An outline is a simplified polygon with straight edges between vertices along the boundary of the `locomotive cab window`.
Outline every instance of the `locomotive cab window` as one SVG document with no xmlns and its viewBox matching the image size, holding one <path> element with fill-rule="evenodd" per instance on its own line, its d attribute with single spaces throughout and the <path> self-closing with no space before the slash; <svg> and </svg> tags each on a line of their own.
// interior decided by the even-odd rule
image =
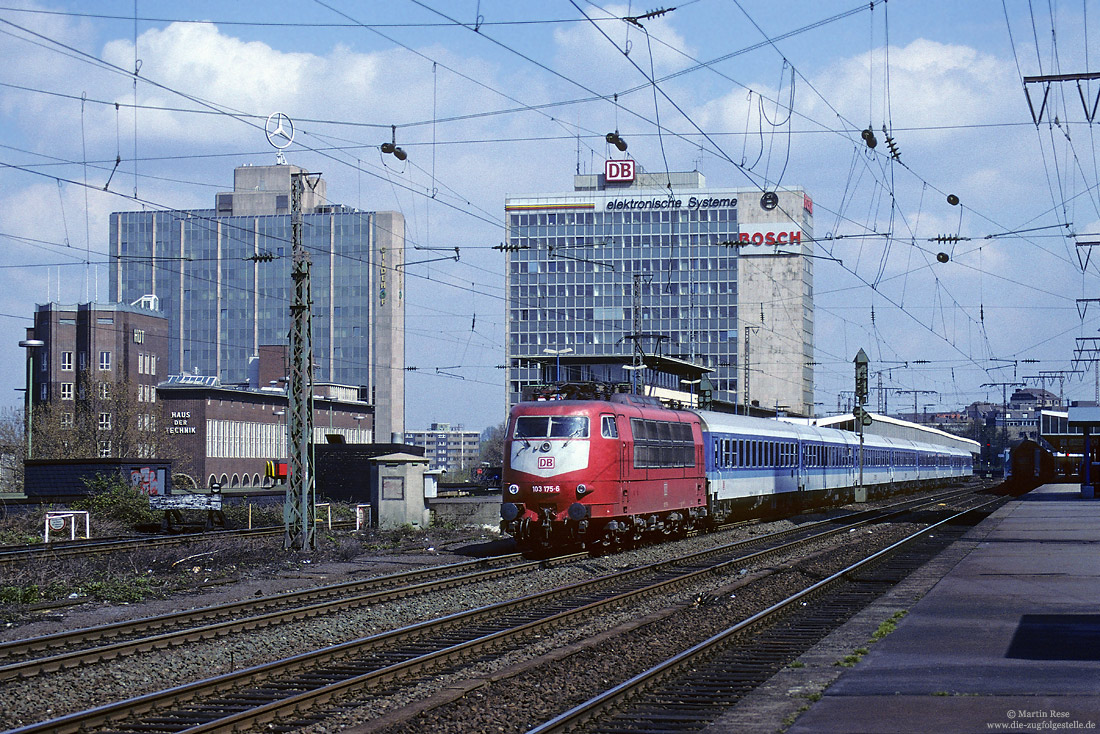
<svg viewBox="0 0 1100 734">
<path fill-rule="evenodd" d="M 587 438 L 589 434 L 589 419 L 585 416 L 518 416 L 513 437 L 520 439 L 564 438 Z"/>
<path fill-rule="evenodd" d="M 605 438 L 618 439 L 618 432 L 615 420 L 615 416 L 611 415 L 601 415 L 601 436 Z"/>
</svg>

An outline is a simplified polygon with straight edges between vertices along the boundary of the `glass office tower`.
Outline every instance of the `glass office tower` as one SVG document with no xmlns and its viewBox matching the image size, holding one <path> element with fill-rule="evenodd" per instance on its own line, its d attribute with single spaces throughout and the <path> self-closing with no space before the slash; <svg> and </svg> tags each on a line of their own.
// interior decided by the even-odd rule
<svg viewBox="0 0 1100 734">
<path fill-rule="evenodd" d="M 249 383 L 261 345 L 288 344 L 292 292 L 290 187 L 292 174 L 303 170 L 293 166 L 242 166 L 235 171 L 233 192 L 218 193 L 214 210 L 115 212 L 110 217 L 112 266 L 111 299 L 127 303 L 155 294 L 169 322 L 169 369 L 171 373 L 214 375 L 225 383 Z M 404 252 L 404 218 L 395 212 L 366 212 L 326 202 L 324 181 L 306 187 L 303 199 L 303 245 L 311 258 L 311 279 L 314 380 L 365 387 L 363 398 L 376 406 L 376 437 L 384 441 L 403 430 L 404 309 L 401 265 Z"/>
<path fill-rule="evenodd" d="M 636 345 L 645 353 L 677 358 L 709 368 L 714 398 L 732 403 L 755 401 L 756 406 L 807 414 L 812 412 L 812 265 L 812 203 L 801 191 L 781 190 L 772 201 L 758 203 L 760 191 L 707 189 L 700 172 L 665 174 L 639 173 L 627 182 L 608 182 L 606 175 L 577 175 L 573 193 L 513 197 L 506 200 L 508 404 L 517 403 L 524 387 L 539 382 L 539 370 L 531 361 L 571 350 L 562 379 L 580 378 L 578 356 L 633 355 Z M 746 367 L 752 384 L 751 396 L 742 391 Z M 751 340 L 750 354 L 745 353 L 746 326 Z"/>
</svg>

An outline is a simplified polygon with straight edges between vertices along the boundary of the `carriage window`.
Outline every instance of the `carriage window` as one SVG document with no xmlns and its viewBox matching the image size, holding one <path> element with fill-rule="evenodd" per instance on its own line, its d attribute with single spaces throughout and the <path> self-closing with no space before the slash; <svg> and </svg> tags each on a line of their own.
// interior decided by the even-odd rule
<svg viewBox="0 0 1100 734">
<path fill-rule="evenodd" d="M 603 415 L 601 418 L 601 434 L 603 438 L 618 438 L 617 426 L 613 415 Z"/>
</svg>

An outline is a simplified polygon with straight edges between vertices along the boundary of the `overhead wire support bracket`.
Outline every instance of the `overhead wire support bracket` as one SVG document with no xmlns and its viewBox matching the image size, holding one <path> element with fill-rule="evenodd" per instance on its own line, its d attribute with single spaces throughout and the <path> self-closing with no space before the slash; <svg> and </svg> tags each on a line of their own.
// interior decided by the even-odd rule
<svg viewBox="0 0 1100 734">
<path fill-rule="evenodd" d="M 1080 298 L 1076 299 L 1077 309 L 1079 314 L 1079 318 L 1083 320 L 1087 311 L 1087 307 L 1089 303 L 1093 303 L 1100 302 L 1100 298 Z M 1078 338 L 1079 341 L 1084 338 Z M 1084 308 L 1081 308 L 1083 304 Z"/>
<path fill-rule="evenodd" d="M 616 271 L 616 267 L 612 264 L 594 260 L 555 253 L 555 247 L 548 246 L 549 259 L 565 259 L 577 262 L 588 263 L 602 267 L 609 268 L 612 272 Z"/>
<path fill-rule="evenodd" d="M 394 269 L 399 269 L 414 265 L 429 263 L 448 260 L 459 262 L 460 258 L 460 249 L 457 247 L 453 247 L 454 255 L 411 262 L 398 264 Z"/>
<path fill-rule="evenodd" d="M 1087 268 L 1091 258 L 1091 249 L 1086 250 L 1086 254 L 1082 262 L 1080 248 L 1090 248 L 1096 246 L 1100 246 L 1100 240 L 1079 241 L 1074 244 L 1078 250 L 1077 252 L 1078 260 L 1083 273 Z"/>
<path fill-rule="evenodd" d="M 1090 108 L 1080 84 L 1081 81 L 1096 80 L 1100 79 L 1100 72 L 1089 72 L 1085 73 L 1056 74 L 1052 75 L 1028 76 L 1023 77 L 1025 94 L 1034 123 L 1037 127 L 1042 120 L 1047 105 L 1047 101 L 1052 84 L 1072 81 L 1076 81 L 1086 120 L 1091 124 L 1095 119 L 1097 110 L 1100 105 L 1100 90 L 1098 90 L 1097 97 Z M 1044 84 L 1044 94 L 1037 114 L 1028 88 L 1029 84 Z"/>
</svg>

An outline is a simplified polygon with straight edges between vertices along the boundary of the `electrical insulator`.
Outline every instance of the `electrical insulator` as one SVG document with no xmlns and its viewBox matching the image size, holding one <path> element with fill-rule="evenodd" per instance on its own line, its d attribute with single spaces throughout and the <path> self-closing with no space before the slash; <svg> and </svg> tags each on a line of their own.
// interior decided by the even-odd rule
<svg viewBox="0 0 1100 734">
<path fill-rule="evenodd" d="M 873 132 L 870 128 L 866 128 L 861 134 L 862 139 L 866 142 L 868 148 L 872 149 L 877 146 L 877 140 Z"/>
<path fill-rule="evenodd" d="M 960 202 L 959 197 L 953 194 L 949 194 L 947 197 L 947 202 L 953 206 L 957 206 Z"/>
<path fill-rule="evenodd" d="M 381 151 L 385 154 L 392 154 L 399 160 L 404 161 L 407 157 L 407 153 L 401 148 L 391 142 L 381 144 Z"/>
<path fill-rule="evenodd" d="M 886 136 L 885 140 L 890 150 L 892 157 L 900 161 L 900 155 L 899 150 L 895 141 L 892 137 Z"/>
<path fill-rule="evenodd" d="M 939 252 L 936 257 L 940 263 L 945 263 L 949 262 L 950 257 L 947 253 L 943 252 Z"/>
<path fill-rule="evenodd" d="M 619 151 L 624 152 L 627 150 L 627 143 L 622 139 L 617 131 L 606 134 L 605 138 L 607 142 L 614 145 Z"/>
</svg>

